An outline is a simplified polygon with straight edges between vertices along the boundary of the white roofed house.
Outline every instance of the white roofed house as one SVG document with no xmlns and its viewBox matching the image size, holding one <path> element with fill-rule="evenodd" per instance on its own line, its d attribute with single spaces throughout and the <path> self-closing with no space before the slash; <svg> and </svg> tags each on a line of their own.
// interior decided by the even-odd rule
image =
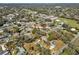
<svg viewBox="0 0 79 59">
<path fill-rule="evenodd" d="M 6 44 L 0 44 L 0 46 L 2 50 L 1 52 L 0 50 L 0 55 L 9 55 L 9 53 L 6 48 L 5 45 Z"/>
<path fill-rule="evenodd" d="M 61 20 L 57 19 L 56 21 L 59 22 Z"/>
<path fill-rule="evenodd" d="M 46 43 L 47 41 L 47 37 L 46 36 L 42 36 L 41 39 L 45 41 Z"/>
<path fill-rule="evenodd" d="M 13 14 L 9 14 L 8 16 L 7 14 L 7 19 L 11 19 L 10 20 L 16 16 Z"/>
<path fill-rule="evenodd" d="M 14 19 L 15 17 L 15 15 L 14 14 L 11 14 L 7 15 L 6 19 L 10 22 L 14 21 L 13 17 Z"/>
<path fill-rule="evenodd" d="M 6 44 L 1 44 L 0 46 L 1 46 L 3 51 L 7 50 L 6 49 L 4 45 Z"/>
<path fill-rule="evenodd" d="M 50 43 L 51 45 L 49 49 L 51 49 L 55 48 L 56 44 L 55 41 L 51 41 Z"/>
<path fill-rule="evenodd" d="M 61 49 L 61 47 L 62 49 L 64 45 L 63 41 L 59 40 L 52 40 L 54 41 L 50 41 L 50 48 L 49 48 L 51 52 L 51 54 L 55 54 L 53 55 L 59 54 L 59 53 Z"/>
<path fill-rule="evenodd" d="M 70 28 L 70 31 L 76 34 L 77 34 L 78 30 L 77 32 L 76 28 Z"/>
<path fill-rule="evenodd" d="M 17 55 L 25 55 L 26 53 L 25 54 L 25 49 L 22 47 L 16 47 L 20 50 L 17 52 Z"/>
<path fill-rule="evenodd" d="M 75 28 L 71 28 L 71 31 L 76 31 L 76 29 Z"/>
<path fill-rule="evenodd" d="M 55 8 L 59 9 L 63 7 L 60 6 L 55 6 Z"/>
</svg>

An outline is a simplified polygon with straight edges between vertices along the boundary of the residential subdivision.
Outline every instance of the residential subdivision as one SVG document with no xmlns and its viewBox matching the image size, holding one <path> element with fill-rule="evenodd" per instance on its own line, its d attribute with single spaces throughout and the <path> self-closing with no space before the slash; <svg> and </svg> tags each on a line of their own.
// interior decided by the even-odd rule
<svg viewBox="0 0 79 59">
<path fill-rule="evenodd" d="M 63 7 L 63 4 L 55 4 L 54 7 L 52 3 L 51 5 L 49 4 L 43 4 L 42 6 L 44 6 L 45 7 L 41 7 L 41 5 L 42 4 L 36 4 L 37 5 L 35 8 L 35 4 L 30 4 L 31 5 L 23 4 L 0 4 L 0 55 L 78 55 L 79 53 L 79 43 L 78 45 L 79 39 L 79 9 L 78 7 L 74 7 L 76 5 L 74 3 L 74 6 L 72 5 L 73 6 L 72 8 L 69 3 L 68 5 L 70 6 L 68 6 Z M 66 5 L 65 3 L 64 5 Z M 26 7 L 27 6 L 29 7 Z M 30 7 L 31 6 L 33 7 Z"/>
</svg>

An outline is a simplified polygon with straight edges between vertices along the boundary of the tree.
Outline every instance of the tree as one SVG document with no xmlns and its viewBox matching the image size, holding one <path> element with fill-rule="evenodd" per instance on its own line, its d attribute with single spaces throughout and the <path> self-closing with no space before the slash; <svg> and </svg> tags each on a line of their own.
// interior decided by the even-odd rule
<svg viewBox="0 0 79 59">
<path fill-rule="evenodd" d="M 2 47 L 0 45 L 0 53 L 2 51 Z"/>
<path fill-rule="evenodd" d="M 72 55 L 76 53 L 75 50 L 69 47 L 67 48 L 65 48 L 61 54 L 64 55 Z"/>
<path fill-rule="evenodd" d="M 42 47 L 40 51 L 40 55 L 50 55 L 51 54 L 50 50 L 43 47 Z"/>
</svg>

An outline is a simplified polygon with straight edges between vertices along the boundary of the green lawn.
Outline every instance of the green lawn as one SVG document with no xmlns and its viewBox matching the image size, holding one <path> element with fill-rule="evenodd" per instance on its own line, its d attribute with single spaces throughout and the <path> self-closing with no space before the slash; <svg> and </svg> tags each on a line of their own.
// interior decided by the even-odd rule
<svg viewBox="0 0 79 59">
<path fill-rule="evenodd" d="M 60 54 L 63 55 L 73 55 L 75 52 L 75 50 L 70 48 L 66 48 L 68 49 L 64 49 L 64 51 Z"/>
<path fill-rule="evenodd" d="M 79 23 L 78 25 L 77 21 L 70 19 L 63 18 L 59 18 L 60 20 L 72 27 L 74 27 L 78 29 L 79 29 Z"/>
</svg>

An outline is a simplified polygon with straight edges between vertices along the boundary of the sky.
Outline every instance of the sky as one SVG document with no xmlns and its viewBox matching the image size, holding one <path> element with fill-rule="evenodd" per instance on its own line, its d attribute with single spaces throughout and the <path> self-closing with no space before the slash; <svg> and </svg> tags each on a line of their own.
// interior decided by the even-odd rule
<svg viewBox="0 0 79 59">
<path fill-rule="evenodd" d="M 79 0 L 1 0 L 0 3 L 79 3 Z"/>
</svg>

